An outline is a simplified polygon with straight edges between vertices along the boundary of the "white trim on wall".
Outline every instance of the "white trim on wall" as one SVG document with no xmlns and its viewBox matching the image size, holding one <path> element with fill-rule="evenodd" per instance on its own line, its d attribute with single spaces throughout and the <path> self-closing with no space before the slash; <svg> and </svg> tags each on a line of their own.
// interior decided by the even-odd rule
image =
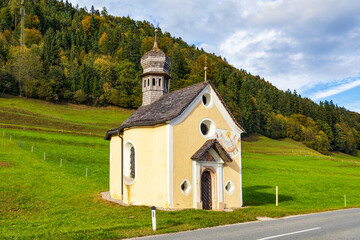
<svg viewBox="0 0 360 240">
<path fill-rule="evenodd" d="M 167 202 L 169 206 L 169 208 L 172 208 L 173 206 L 173 127 L 171 124 L 167 124 L 166 129 L 167 127 Z"/>
<path fill-rule="evenodd" d="M 215 105 L 218 109 L 224 118 L 225 120 L 232 130 L 238 133 L 242 133 L 243 132 L 236 124 L 231 116 L 228 112 L 223 104 L 217 95 L 215 91 L 212 87 L 208 87 L 210 88 L 210 93 L 212 97 L 213 101 Z M 209 86 L 211 86 L 210 84 Z"/>
<path fill-rule="evenodd" d="M 185 110 L 184 112 L 177 117 L 172 120 L 171 121 L 171 125 L 173 126 L 178 124 L 182 122 L 192 111 L 195 107 L 201 100 L 202 103 L 202 98 L 203 94 L 208 93 L 210 93 L 211 99 L 211 108 L 215 103 L 215 105 L 220 112 L 224 119 L 233 131 L 237 133 L 241 133 L 243 132 L 236 124 L 217 95 L 215 91 L 211 86 L 210 83 L 208 86 L 204 88 L 190 104 Z"/>
<path fill-rule="evenodd" d="M 240 141 L 239 152 L 239 176 L 240 180 L 239 184 L 240 192 L 240 205 L 242 208 L 243 204 L 243 200 L 242 185 L 242 156 L 241 149 L 242 151 L 242 146 L 241 133 L 239 136 Z"/>
<path fill-rule="evenodd" d="M 198 162 L 193 160 L 192 161 L 192 178 L 193 192 L 192 190 L 193 198 L 193 208 L 196 209 L 198 208 L 197 203 L 201 201 L 200 200 L 198 197 L 199 188 L 198 190 L 199 184 L 199 177 L 196 175 L 200 174 L 200 170 L 198 168 Z"/>
<path fill-rule="evenodd" d="M 181 114 L 172 120 L 171 119 L 171 123 L 173 126 L 178 124 L 182 122 L 193 110 L 196 106 L 202 99 L 202 95 L 207 91 L 207 88 L 204 88 L 197 96 L 189 105 L 182 114 Z"/>
</svg>

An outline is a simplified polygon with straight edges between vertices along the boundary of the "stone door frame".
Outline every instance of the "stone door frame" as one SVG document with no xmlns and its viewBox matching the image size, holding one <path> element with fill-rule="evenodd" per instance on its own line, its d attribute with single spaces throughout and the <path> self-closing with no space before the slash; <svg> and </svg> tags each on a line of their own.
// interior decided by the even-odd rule
<svg viewBox="0 0 360 240">
<path fill-rule="evenodd" d="M 212 210 L 222 210 L 225 208 L 224 199 L 224 162 L 221 158 L 216 152 L 216 151 L 210 148 L 209 153 L 215 158 L 216 162 L 201 161 L 197 161 L 193 160 L 192 163 L 193 187 L 192 185 L 193 191 L 193 208 L 198 209 L 202 209 L 201 194 L 201 176 L 204 171 L 209 171 L 211 176 L 212 186 Z"/>
</svg>

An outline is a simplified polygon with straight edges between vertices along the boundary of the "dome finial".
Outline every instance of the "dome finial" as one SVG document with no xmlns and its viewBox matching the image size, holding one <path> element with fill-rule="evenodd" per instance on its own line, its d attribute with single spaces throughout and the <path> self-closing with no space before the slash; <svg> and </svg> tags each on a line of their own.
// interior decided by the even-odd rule
<svg viewBox="0 0 360 240">
<path fill-rule="evenodd" d="M 157 43 L 157 38 L 158 26 L 155 30 L 155 39 L 153 48 L 158 48 Z"/>
</svg>

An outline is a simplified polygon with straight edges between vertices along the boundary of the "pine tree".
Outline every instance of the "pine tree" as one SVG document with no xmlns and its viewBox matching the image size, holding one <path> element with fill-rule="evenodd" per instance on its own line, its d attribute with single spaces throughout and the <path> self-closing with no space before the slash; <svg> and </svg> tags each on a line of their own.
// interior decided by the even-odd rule
<svg viewBox="0 0 360 240">
<path fill-rule="evenodd" d="M 43 61 L 44 63 L 45 71 L 48 72 L 50 66 L 58 65 L 59 61 L 59 57 L 60 49 L 59 44 L 57 39 L 57 35 L 52 28 L 49 28 L 46 32 L 44 36 L 43 43 Z"/>
</svg>

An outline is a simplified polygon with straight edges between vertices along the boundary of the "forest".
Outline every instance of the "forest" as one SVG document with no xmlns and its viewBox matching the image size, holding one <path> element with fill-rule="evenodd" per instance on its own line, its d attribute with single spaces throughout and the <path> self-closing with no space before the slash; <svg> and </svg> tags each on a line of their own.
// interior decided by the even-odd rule
<svg viewBox="0 0 360 240">
<path fill-rule="evenodd" d="M 128 17 L 119 17 L 110 15 L 105 7 L 101 10 L 93 8 L 88 9 L 73 5 L 67 1 L 49 0 L 27 0 L 23 3 L 25 8 L 24 29 L 25 42 L 22 47 L 20 39 L 21 31 L 20 0 L 0 0 L 0 96 L 4 94 L 19 95 L 23 97 L 41 99 L 58 103 L 72 103 L 99 106 L 113 105 L 128 108 L 138 108 L 141 104 L 141 82 L 140 75 L 142 71 L 140 60 L 141 56 L 153 47 L 155 26 L 147 21 L 135 21 Z M 175 37 L 159 28 L 158 35 L 158 46 L 171 58 L 171 91 L 196 83 L 204 81 L 204 71 L 205 61 L 208 68 L 207 77 L 217 88 L 223 99 L 237 120 L 246 129 L 246 134 L 259 133 L 274 139 L 289 137 L 302 142 L 307 146 L 324 154 L 334 151 L 339 151 L 354 155 L 360 147 L 360 114 L 352 112 L 329 101 L 325 101 L 318 104 L 294 91 L 281 91 L 259 76 L 255 76 L 243 69 L 237 69 L 229 64 L 226 59 L 213 53 L 208 53 L 194 45 L 189 45 L 179 37 Z"/>
</svg>

